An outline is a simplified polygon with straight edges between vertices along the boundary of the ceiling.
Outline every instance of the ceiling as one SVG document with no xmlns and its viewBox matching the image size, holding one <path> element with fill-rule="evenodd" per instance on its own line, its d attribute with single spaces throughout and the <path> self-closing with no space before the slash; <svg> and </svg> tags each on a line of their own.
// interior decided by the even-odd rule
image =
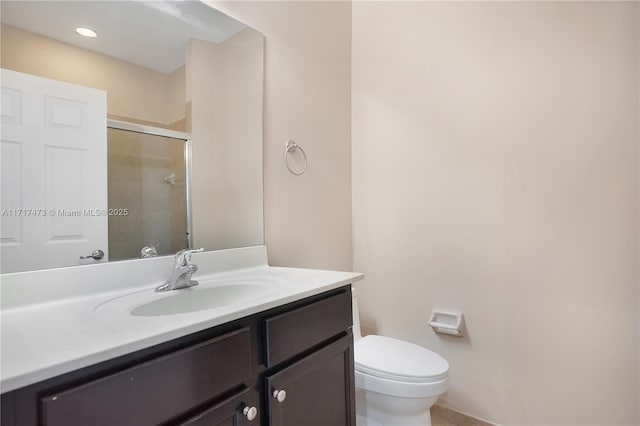
<svg viewBox="0 0 640 426">
<path fill-rule="evenodd" d="M 161 72 L 171 73 L 185 63 L 185 47 L 188 40 L 192 38 L 218 43 L 245 29 L 245 25 L 197 0 L 149 0 L 57 1 L 13 1 L 1 0 L 0 5 L 1 9 L 0 20 L 4 23 L 119 59 Z M 98 33 L 98 38 L 91 39 L 78 35 L 74 29 L 81 26 L 90 28 Z"/>
</svg>

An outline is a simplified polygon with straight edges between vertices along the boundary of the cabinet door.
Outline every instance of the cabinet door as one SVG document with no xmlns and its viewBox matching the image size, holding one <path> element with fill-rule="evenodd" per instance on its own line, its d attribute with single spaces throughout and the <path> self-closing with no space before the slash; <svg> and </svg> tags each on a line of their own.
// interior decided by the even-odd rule
<svg viewBox="0 0 640 426">
<path fill-rule="evenodd" d="M 260 424 L 260 414 L 258 410 L 257 398 L 256 394 L 247 389 L 211 407 L 206 409 L 197 415 L 180 424 L 180 426 L 248 426 Z"/>
<path fill-rule="evenodd" d="M 337 341 L 317 351 L 298 362 L 266 378 L 270 426 L 355 426 L 355 418 L 353 355 L 353 336 L 349 333 Z"/>
</svg>

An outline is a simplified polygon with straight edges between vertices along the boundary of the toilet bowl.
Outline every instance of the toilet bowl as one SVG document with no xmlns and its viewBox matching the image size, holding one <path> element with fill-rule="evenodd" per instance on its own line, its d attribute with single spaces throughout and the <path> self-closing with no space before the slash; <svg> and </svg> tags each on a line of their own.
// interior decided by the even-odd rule
<svg viewBox="0 0 640 426">
<path fill-rule="evenodd" d="M 449 381 L 448 377 L 449 365 L 443 357 L 418 345 L 389 337 L 374 335 L 361 337 L 356 292 L 353 288 L 353 331 L 355 343 L 354 356 L 355 363 L 356 419 L 357 426 L 419 426 L 431 425 L 430 408 L 448 388 Z"/>
</svg>

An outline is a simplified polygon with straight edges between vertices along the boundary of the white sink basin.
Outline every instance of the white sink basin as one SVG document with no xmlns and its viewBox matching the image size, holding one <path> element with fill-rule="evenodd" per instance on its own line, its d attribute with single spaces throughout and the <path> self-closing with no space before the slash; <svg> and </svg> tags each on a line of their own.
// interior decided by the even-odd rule
<svg viewBox="0 0 640 426">
<path fill-rule="evenodd" d="M 200 284 L 191 288 L 161 292 L 156 292 L 152 288 L 128 294 L 111 299 L 98 305 L 94 310 L 99 313 L 123 313 L 134 316 L 151 317 L 191 313 L 201 311 L 227 308 L 258 299 L 264 299 L 283 282 L 277 279 L 260 277 L 255 279 L 247 278 L 235 280 L 223 279 L 199 280 Z"/>
<path fill-rule="evenodd" d="M 131 314 L 135 316 L 147 316 L 170 315 L 204 310 L 216 308 L 235 303 L 242 300 L 253 299 L 260 295 L 265 293 L 265 287 L 260 285 L 250 284 L 241 284 L 239 285 L 223 285 L 210 288 L 192 288 L 180 290 L 176 290 L 175 294 L 140 305 L 132 310 Z"/>
</svg>

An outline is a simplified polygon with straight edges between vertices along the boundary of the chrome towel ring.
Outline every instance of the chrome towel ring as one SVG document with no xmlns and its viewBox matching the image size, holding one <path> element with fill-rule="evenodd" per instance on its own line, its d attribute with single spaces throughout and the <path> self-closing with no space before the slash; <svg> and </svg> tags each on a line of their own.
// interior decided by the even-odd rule
<svg viewBox="0 0 640 426">
<path fill-rule="evenodd" d="M 284 158 L 286 166 L 290 173 L 297 176 L 304 174 L 307 168 L 308 164 L 306 154 L 302 147 L 300 146 L 292 140 L 290 140 L 285 144 Z M 298 149 L 302 154 L 304 161 L 304 167 L 299 171 L 294 171 L 289 163 L 289 154 L 294 152 Z"/>
</svg>

